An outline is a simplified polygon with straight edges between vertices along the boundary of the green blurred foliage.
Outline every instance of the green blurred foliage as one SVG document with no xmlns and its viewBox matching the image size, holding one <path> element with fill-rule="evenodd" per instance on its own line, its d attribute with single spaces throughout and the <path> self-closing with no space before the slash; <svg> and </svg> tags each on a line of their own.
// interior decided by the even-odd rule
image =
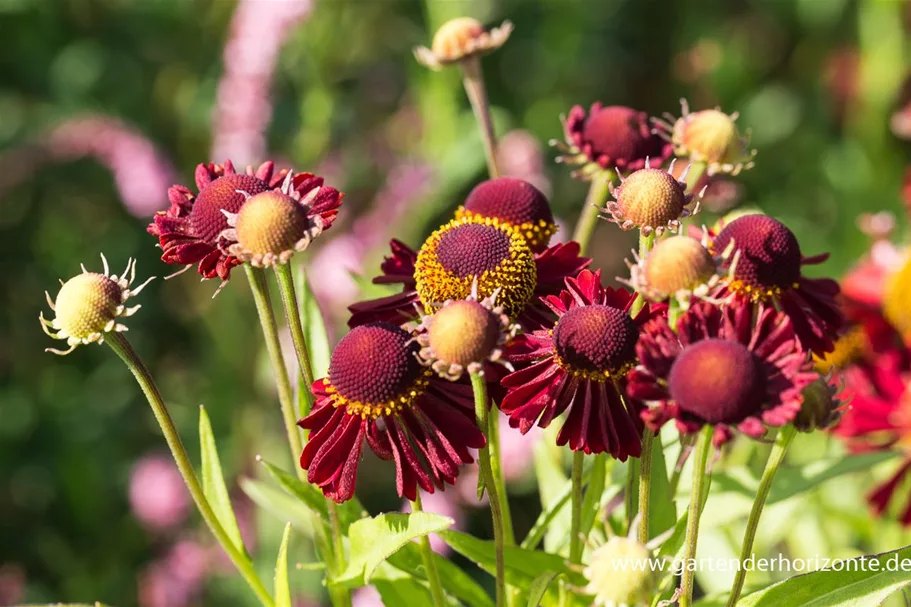
<svg viewBox="0 0 911 607">
<path fill-rule="evenodd" d="M 305 170 L 330 163 L 333 183 L 348 194 L 342 217 L 328 236 L 341 234 L 370 204 L 395 162 L 415 158 L 438 170 L 435 191 L 409 213 L 416 220 L 379 228 L 417 244 L 484 174 L 481 149 L 456 71 L 430 73 L 413 62 L 411 47 L 427 43 L 434 28 L 449 17 L 469 13 L 490 24 L 509 17 L 517 29 L 505 47 L 483 61 L 499 128 L 529 129 L 542 142 L 561 135 L 559 113 L 596 101 L 676 114 L 683 95 L 695 109 L 714 106 L 741 112 L 740 125 L 751 129 L 758 152 L 756 168 L 743 175 L 744 201 L 779 217 L 796 231 L 806 253 L 832 250 L 832 260 L 819 271 L 838 274 L 863 252 L 867 244 L 854 227 L 859 212 L 900 209 L 899 189 L 908 151 L 887 130 L 906 61 L 906 3 L 868 0 L 729 1 L 693 0 L 665 3 L 625 0 L 323 0 L 284 45 L 272 88 L 274 114 L 268 133 L 270 153 Z M 93 112 L 113 116 L 145 133 L 171 160 L 187 184 L 197 163 L 209 159 L 214 100 L 234 3 L 226 0 L 0 0 L 0 148 L 12 187 L 0 194 L 0 560 L 25 569 L 28 601 L 100 600 L 117 605 L 136 604 L 136 572 L 162 552 L 166 540 L 143 532 L 128 510 L 129 469 L 141 455 L 164 449 L 157 427 L 128 373 L 104 347 L 84 347 L 62 360 L 41 351 L 51 343 L 38 331 L 37 314 L 46 307 L 43 292 L 78 271 L 80 261 L 96 269 L 100 250 L 118 267 L 131 255 L 139 258 L 139 275 L 168 275 L 142 219 L 133 218 L 120 202 L 109 172 L 91 159 L 29 167 L 29 145 L 59 121 Z M 206 403 L 227 471 L 250 474 L 256 452 L 290 466 L 247 288 L 241 275 L 214 301 L 210 282 L 202 285 L 189 273 L 168 282 L 157 280 L 141 295 L 142 311 L 129 321 L 130 337 L 158 378 L 193 456 L 197 404 Z M 585 186 L 570 179 L 565 168 L 547 163 L 556 214 L 572 223 L 584 198 Z M 610 274 L 619 272 L 631 237 L 603 223 L 594 240 L 596 261 Z M 387 466 L 374 481 L 363 474 L 360 495 L 373 510 L 398 508 Z M 210 598 L 220 604 L 246 604 L 241 585 L 218 578 Z M 262 567 L 273 564 L 281 527 L 274 520 L 263 524 Z M 521 533 L 534 522 L 537 499 L 518 497 L 529 511 L 516 517 Z M 484 534 L 489 523 L 478 513 L 468 521 Z M 372 272 L 383 251 L 377 248 L 366 271 Z M 314 595 L 316 575 L 301 583 Z"/>
</svg>

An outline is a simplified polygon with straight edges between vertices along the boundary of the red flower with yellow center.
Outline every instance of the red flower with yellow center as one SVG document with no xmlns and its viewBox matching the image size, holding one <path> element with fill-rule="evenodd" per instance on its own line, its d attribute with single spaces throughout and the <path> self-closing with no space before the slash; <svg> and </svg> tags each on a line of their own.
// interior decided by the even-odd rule
<svg viewBox="0 0 911 607">
<path fill-rule="evenodd" d="M 634 318 L 628 314 L 634 298 L 628 291 L 602 287 L 599 272 L 584 270 L 575 278 L 566 278 L 566 289 L 558 295 L 547 296 L 546 303 L 559 318 L 551 327 L 518 336 L 508 348 L 507 357 L 511 363 L 528 366 L 503 378 L 502 385 L 507 391 L 499 408 L 509 416 L 510 424 L 526 434 L 534 425 L 546 427 L 557 417 L 568 410 L 566 420 L 557 438 L 557 445 L 569 444 L 572 450 L 593 453 L 606 452 L 623 461 L 629 456 L 638 457 L 641 451 L 640 403 L 623 397 L 627 374 L 636 363 L 636 345 L 641 325 L 663 312 L 664 306 L 650 308 L 647 304 Z"/>
<path fill-rule="evenodd" d="M 456 220 L 463 217 L 474 218 L 487 218 L 501 221 L 517 229 L 536 253 L 543 251 L 557 229 L 548 200 L 542 192 L 526 181 L 510 177 L 499 177 L 481 183 L 472 190 L 465 202 L 456 212 Z"/>
<path fill-rule="evenodd" d="M 655 431 L 672 418 L 681 433 L 696 433 L 705 425 L 715 426 L 714 442 L 717 446 L 730 439 L 732 427 L 755 439 L 764 436 L 767 426 L 782 426 L 792 421 L 801 409 L 802 390 L 818 378 L 804 352 L 799 348 L 790 320 L 772 308 L 760 307 L 754 326 L 752 307 L 743 305 L 730 305 L 722 308 L 699 301 L 680 317 L 676 334 L 662 317 L 646 326 L 636 349 L 641 364 L 630 373 L 628 391 L 633 398 L 658 402 L 657 406 L 643 412 L 643 420 Z"/>
<path fill-rule="evenodd" d="M 790 319 L 802 348 L 819 355 L 834 349 L 834 340 L 845 321 L 836 299 L 839 292 L 839 285 L 832 279 L 811 279 L 802 275 L 802 266 L 821 263 L 828 258 L 828 253 L 804 258 L 795 235 L 779 221 L 764 215 L 746 215 L 731 221 L 716 235 L 712 235 L 710 248 L 716 252 L 725 251 L 733 242 L 733 252 L 726 265 L 733 268 L 733 277 L 715 295 L 721 298 L 731 293 L 737 301 L 753 308 L 759 303 L 773 304 L 784 312 Z"/>
<path fill-rule="evenodd" d="M 351 305 L 350 327 L 377 321 L 390 321 L 398 324 L 417 319 L 416 303 L 429 312 L 449 300 L 466 299 L 472 292 L 472 284 L 477 283 L 477 293 L 481 298 L 491 296 L 496 292 L 497 305 L 526 329 L 541 327 L 551 322 L 552 316 L 538 298 L 560 292 L 565 277 L 577 273 L 592 261 L 579 255 L 579 245 L 573 242 L 549 247 L 535 255 L 517 229 L 495 218 L 463 216 L 446 224 L 432 234 L 417 253 L 399 241 L 391 241 L 392 254 L 382 265 L 383 275 L 373 280 L 378 284 L 402 283 L 403 291 L 398 294 Z"/>
<path fill-rule="evenodd" d="M 224 237 L 230 229 L 226 214 L 237 214 L 247 198 L 271 190 L 280 191 L 289 173 L 287 169 L 275 172 L 273 162 L 265 162 L 256 169 L 248 167 L 245 173 L 237 173 L 232 163 L 228 160 L 222 165 L 211 163 L 197 165 L 195 179 L 199 194 L 194 194 L 186 187 L 179 185 L 172 186 L 168 192 L 170 206 L 168 210 L 157 213 L 147 231 L 158 238 L 162 253 L 162 261 L 169 264 L 189 266 L 197 263 L 197 272 L 205 279 L 217 277 L 224 281 L 228 280 L 231 269 L 242 262 L 228 251 L 236 242 Z M 307 173 L 294 174 L 287 186 L 296 198 L 307 197 L 310 217 L 319 217 L 323 229 L 328 229 L 336 218 L 343 196 L 334 188 L 323 185 L 323 178 Z"/>
<path fill-rule="evenodd" d="M 389 323 L 374 323 L 355 328 L 340 341 L 331 358 L 328 377 L 315 381 L 312 388 L 316 399 L 312 413 L 298 423 L 311 433 L 300 459 L 301 466 L 308 471 L 308 480 L 320 487 L 327 496 L 341 504 L 354 495 L 357 469 L 364 440 L 380 458 L 396 462 L 398 495 L 415 500 L 418 487 L 429 493 L 455 482 L 461 465 L 474 462 L 468 449 L 484 447 L 485 439 L 475 423 L 472 389 L 467 383 L 455 383 L 439 378 L 416 358 L 420 347 L 409 332 Z"/>
<path fill-rule="evenodd" d="M 557 160 L 580 167 L 574 176 L 588 178 L 605 169 L 613 170 L 634 171 L 645 167 L 646 159 L 650 158 L 657 167 L 671 156 L 673 146 L 653 133 L 646 114 L 625 106 L 602 106 L 600 102 L 595 102 L 587 113 L 582 106 L 574 106 L 563 120 L 565 143 L 550 142 L 563 153 Z"/>
</svg>

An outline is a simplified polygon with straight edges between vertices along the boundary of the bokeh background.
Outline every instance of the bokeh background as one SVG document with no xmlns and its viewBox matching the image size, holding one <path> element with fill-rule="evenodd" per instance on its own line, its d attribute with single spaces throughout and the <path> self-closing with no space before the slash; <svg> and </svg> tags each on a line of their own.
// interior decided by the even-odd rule
<svg viewBox="0 0 911 607">
<path fill-rule="evenodd" d="M 855 225 L 858 214 L 886 209 L 901 214 L 901 184 L 910 149 L 893 130 L 907 64 L 908 2 L 864 0 L 681 0 L 674 2 L 614 0 L 0 0 L 0 595 L 0 605 L 63 600 L 154 607 L 249 604 L 249 597 L 198 525 L 157 428 L 132 378 L 106 347 L 84 347 L 62 360 L 48 354 L 36 319 L 47 290 L 78 271 L 80 262 L 99 269 L 102 250 L 116 267 L 137 256 L 141 276 L 169 274 L 145 228 L 152 213 L 166 207 L 166 187 L 191 182 L 196 163 L 231 158 L 239 165 L 274 158 L 280 165 L 318 172 L 348 195 L 340 219 L 309 253 L 311 284 L 336 340 L 344 325 L 346 304 L 380 292 L 367 285 L 392 235 L 416 246 L 486 173 L 481 146 L 456 70 L 433 73 L 421 68 L 410 54 L 444 19 L 465 14 L 491 24 L 510 18 L 517 28 L 506 46 L 483 60 L 506 172 L 529 179 L 550 195 L 557 215 L 571 228 L 587 190 L 553 160 L 547 141 L 561 136 L 559 116 L 575 104 L 625 104 L 651 113 L 678 112 L 683 95 L 695 109 L 716 106 L 739 112 L 759 151 L 755 169 L 719 188 L 715 209 L 753 205 L 777 216 L 797 232 L 805 253 L 833 252 L 821 272 L 840 275 L 869 245 Z M 281 521 L 249 500 L 258 488 L 255 454 L 290 468 L 277 405 L 248 289 L 241 273 L 215 300 L 213 281 L 201 284 L 192 273 L 155 282 L 141 295 L 142 310 L 129 323 L 132 342 L 156 375 L 193 457 L 199 403 L 208 409 L 244 529 L 269 580 Z M 539 508 L 528 439 L 509 446 L 511 493 L 520 534 L 533 522 Z M 604 222 L 596 233 L 592 253 L 607 275 L 620 274 L 633 237 Z M 366 461 L 376 471 L 360 476 L 359 495 L 371 511 L 398 509 L 390 468 Z M 465 485 L 432 507 L 454 512 L 464 527 L 488 535 L 488 514 L 472 502 L 471 475 Z M 302 568 L 294 580 L 302 604 L 320 603 L 319 575 Z M 314 557 L 301 540 L 292 555 L 297 563 Z M 863 537 L 846 537 L 846 543 L 863 549 Z"/>
</svg>

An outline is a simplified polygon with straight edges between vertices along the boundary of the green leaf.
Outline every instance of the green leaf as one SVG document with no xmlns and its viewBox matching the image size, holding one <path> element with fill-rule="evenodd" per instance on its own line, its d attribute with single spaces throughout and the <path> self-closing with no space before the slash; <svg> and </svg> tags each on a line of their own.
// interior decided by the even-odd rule
<svg viewBox="0 0 911 607">
<path fill-rule="evenodd" d="M 485 590 L 470 576 L 458 566 L 454 564 L 449 560 L 435 554 L 433 556 L 443 588 L 450 594 L 471 607 L 494 607 L 494 603 Z M 414 543 L 408 543 L 396 553 L 388 558 L 389 564 L 408 574 L 426 580 L 426 573 L 423 569 L 423 563 L 419 546 Z"/>
<path fill-rule="evenodd" d="M 291 521 L 297 530 L 306 530 L 308 534 L 312 534 L 313 518 L 310 511 L 299 501 L 282 490 L 273 487 L 261 481 L 247 478 L 241 478 L 239 484 L 242 491 L 257 505 L 274 516 L 281 521 Z"/>
<path fill-rule="evenodd" d="M 325 377 L 328 373 L 329 364 L 331 355 L 331 349 L 323 316 L 313 293 L 302 266 L 300 266 L 297 279 L 301 293 L 301 318 L 306 337 L 314 378 Z"/>
<path fill-rule="evenodd" d="M 566 575 L 572 584 L 583 586 L 586 582 L 582 575 L 569 569 L 563 557 L 549 553 L 512 546 L 505 546 L 506 583 L 528 591 L 535 579 L 545 572 L 554 572 Z M 439 534 L 454 550 L 472 561 L 489 573 L 496 575 L 496 558 L 495 547 L 492 541 L 481 540 L 467 534 L 455 531 L 445 531 Z"/>
<path fill-rule="evenodd" d="M 212 508 L 219 522 L 233 543 L 240 551 L 245 552 L 239 528 L 231 504 L 220 463 L 211 424 L 205 408 L 200 405 L 199 433 L 201 452 L 203 491 Z"/>
<path fill-rule="evenodd" d="M 599 506 L 601 498 L 605 488 L 607 469 L 607 454 L 602 453 L 594 456 L 592 465 L 590 469 L 590 479 L 582 501 L 582 516 L 580 528 L 580 532 L 583 536 L 588 537 L 594 523 L 596 515 L 600 510 Z"/>
<path fill-rule="evenodd" d="M 650 476 L 651 482 L 651 491 L 649 509 L 649 524 L 650 538 L 660 535 L 675 525 L 677 518 L 676 506 L 667 474 L 667 465 L 660 435 L 656 435 L 653 442 L 651 472 Z"/>
<path fill-rule="evenodd" d="M 529 595 L 527 605 L 529 607 L 538 607 L 551 584 L 561 573 L 550 571 L 545 571 L 533 580 L 529 588 Z"/>
<path fill-rule="evenodd" d="M 737 603 L 738 607 L 877 607 L 889 596 L 911 582 L 911 571 L 901 571 L 911 567 L 911 545 L 894 551 L 842 561 L 836 570 L 832 568 L 793 577 L 746 596 Z"/>
<path fill-rule="evenodd" d="M 285 526 L 275 567 L 274 588 L 274 597 L 275 607 L 292 607 L 290 587 L 289 585 L 287 556 L 291 527 L 291 523 L 287 523 Z"/>
<path fill-rule="evenodd" d="M 392 574 L 376 575 L 371 582 L 379 593 L 384 605 L 415 605 L 433 605 L 433 599 L 428 587 L 417 580 L 395 569 L 388 568 L 390 572 L 396 572 Z"/>
<path fill-rule="evenodd" d="M 571 484 L 563 469 L 560 459 L 560 451 L 555 453 L 548 441 L 541 441 L 534 447 L 534 462 L 542 510 L 548 510 L 552 500 L 551 496 L 560 495 L 564 486 L 569 486 L 571 492 Z M 543 536 L 545 549 L 554 552 L 567 544 L 571 526 L 570 510 L 562 507 L 553 510 L 552 515 L 545 528 L 541 530 Z"/>
<path fill-rule="evenodd" d="M 410 514 L 388 513 L 354 522 L 349 528 L 348 533 L 351 549 L 351 557 L 346 570 L 336 581 L 350 587 L 354 587 L 366 584 L 377 567 L 413 539 L 444 530 L 454 524 L 453 519 L 435 514 L 423 512 L 415 512 Z"/>
<path fill-rule="evenodd" d="M 324 521 L 328 521 L 327 498 L 313 485 L 302 481 L 278 467 L 260 458 L 260 461 L 273 478 L 277 481 L 287 494 L 295 498 L 312 510 L 316 511 Z M 349 525 L 367 515 L 359 501 L 355 498 L 338 506 L 339 517 L 343 532 L 347 532 Z"/>
<path fill-rule="evenodd" d="M 547 494 L 555 496 L 544 505 L 541 513 L 525 538 L 521 543 L 521 547 L 530 550 L 537 548 L 552 523 L 561 513 L 563 509 L 570 501 L 572 490 L 572 483 L 563 476 L 561 482 L 554 478 L 551 483 L 555 490 Z M 583 485 L 589 482 L 591 475 L 591 469 L 583 471 Z M 535 458 L 536 468 L 539 472 L 539 479 L 542 475 L 538 462 L 540 458 L 536 452 Z M 541 496 L 543 502 L 545 493 L 542 489 Z"/>
</svg>

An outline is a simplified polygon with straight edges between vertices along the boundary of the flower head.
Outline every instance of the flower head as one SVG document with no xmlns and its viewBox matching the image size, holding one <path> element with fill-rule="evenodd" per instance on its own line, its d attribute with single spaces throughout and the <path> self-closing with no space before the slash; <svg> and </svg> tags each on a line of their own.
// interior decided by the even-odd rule
<svg viewBox="0 0 911 607">
<path fill-rule="evenodd" d="M 637 170 L 621 181 L 621 185 L 615 188 L 611 182 L 610 189 L 616 200 L 607 201 L 606 209 L 611 220 L 625 230 L 636 228 L 646 235 L 654 232 L 660 236 L 666 230 L 677 232 L 680 228 L 680 220 L 698 212 L 698 201 L 692 211 L 686 208 L 694 199 L 693 194 L 686 194 L 686 185 L 685 176 L 679 181 L 669 172 L 658 168 L 652 169 L 647 158 L 645 168 Z"/>
<path fill-rule="evenodd" d="M 646 113 L 623 106 L 603 106 L 596 101 L 587 113 L 581 106 L 574 106 L 563 120 L 565 143 L 551 141 L 551 145 L 555 146 L 561 153 L 557 161 L 580 167 L 573 176 L 588 179 L 604 170 L 618 170 L 633 171 L 645 167 L 647 159 L 651 158 L 659 166 L 672 154 L 672 145 L 665 142 L 651 131 Z"/>
<path fill-rule="evenodd" d="M 433 314 L 425 316 L 422 321 L 422 331 L 418 336 L 418 342 L 422 347 L 419 353 L 420 360 L 430 366 L 442 377 L 454 381 L 462 377 L 463 372 L 483 374 L 485 361 L 496 362 L 502 358 L 503 351 L 502 346 L 516 333 L 518 326 L 510 323 L 502 308 L 496 305 L 494 296 L 478 301 L 477 295 L 473 294 L 467 299 L 447 302 Z"/>
<path fill-rule="evenodd" d="M 828 254 L 804 258 L 795 234 L 782 223 L 768 216 L 755 214 L 742 216 L 726 224 L 718 234 L 709 240 L 711 250 L 718 252 L 733 247 L 733 254 L 727 263 L 733 277 L 718 291 L 717 296 L 733 295 L 735 299 L 753 305 L 774 302 L 790 319 L 802 347 L 818 355 L 834 349 L 834 338 L 843 326 L 844 318 L 836 300 L 839 290 L 838 284 L 832 279 L 810 279 L 802 275 L 802 266 L 820 263 L 828 258 Z"/>
<path fill-rule="evenodd" d="M 45 293 L 49 306 L 56 314 L 53 320 L 46 320 L 41 313 L 39 317 L 43 331 L 55 339 L 66 340 L 70 348 L 64 351 L 49 348 L 45 350 L 60 355 L 70 354 L 80 344 L 103 343 L 105 333 L 126 331 L 127 327 L 118 320 L 132 315 L 142 306 L 125 307 L 129 298 L 139 293 L 154 277 L 150 278 L 134 289 L 130 288 L 135 279 L 135 260 L 129 259 L 122 275 L 110 274 L 107 261 L 102 254 L 104 273 L 91 273 L 82 265 L 83 273 L 63 283 L 55 301 L 51 301 L 49 293 Z"/>
<path fill-rule="evenodd" d="M 536 286 L 537 272 L 533 254 L 526 241 L 517 231 L 494 220 L 478 223 L 464 219 L 451 221 L 430 235 L 418 253 L 415 265 L 416 289 L 428 313 L 444 301 L 467 298 L 476 282 L 478 294 L 486 298 L 499 289 L 498 299 L 508 315 L 514 315 L 523 309 L 531 299 Z"/>
<path fill-rule="evenodd" d="M 654 567 L 650 567 L 654 558 L 649 548 L 632 539 L 615 535 L 592 552 L 590 562 L 585 568 L 583 573 L 588 582 L 584 589 L 585 593 L 594 596 L 594 605 L 601 607 L 646 607 L 658 592 L 660 576 Z"/>
<path fill-rule="evenodd" d="M 458 17 L 444 23 L 436 32 L 430 49 L 422 46 L 414 48 L 414 55 L 418 62 L 431 69 L 438 70 L 447 65 L 474 57 L 497 49 L 507 41 L 513 29 L 512 22 L 506 21 L 500 26 L 487 31 L 479 21 L 469 17 Z"/>
<path fill-rule="evenodd" d="M 327 227 L 323 216 L 314 212 L 313 207 L 321 192 L 323 179 L 310 174 L 300 174 L 296 176 L 289 172 L 279 190 L 272 190 L 249 196 L 236 214 L 225 210 L 229 228 L 220 234 L 220 239 L 232 243 L 226 247 L 232 255 L 255 266 L 270 266 L 286 263 L 294 253 L 305 250 L 313 239 Z"/>
<path fill-rule="evenodd" d="M 499 408 L 510 417 L 510 424 L 526 434 L 535 424 L 546 428 L 555 417 L 569 410 L 566 421 L 557 438 L 557 445 L 569 444 L 572 450 L 593 453 L 606 452 L 621 460 L 641 454 L 641 424 L 638 417 L 639 403 L 622 397 L 627 374 L 636 364 L 636 347 L 641 325 L 659 312 L 646 306 L 633 318 L 628 313 L 634 299 L 627 291 L 602 287 L 599 273 L 585 270 L 576 278 L 566 278 L 566 289 L 558 295 L 548 296 L 545 300 L 559 319 L 551 327 L 518 336 L 508 348 L 506 357 L 514 364 L 527 366 L 503 378 L 502 385 L 508 390 Z"/>
<path fill-rule="evenodd" d="M 634 251 L 635 264 L 630 264 L 631 277 L 628 284 L 651 301 L 662 302 L 674 297 L 683 309 L 688 308 L 692 298 L 711 299 L 710 294 L 719 284 L 725 272 L 721 267 L 731 252 L 714 257 L 701 242 L 689 236 L 677 235 L 660 241 L 642 258 Z"/>
<path fill-rule="evenodd" d="M 456 219 L 467 218 L 475 218 L 497 220 L 515 228 L 526 239 L 532 250 L 538 253 L 544 250 L 557 229 L 549 203 L 545 195 L 527 181 L 511 177 L 500 177 L 482 182 L 471 191 L 463 206 L 456 211 Z"/>
<path fill-rule="evenodd" d="M 336 218 L 343 195 L 333 188 L 323 185 L 323 179 L 308 173 L 292 175 L 286 170 L 275 172 L 273 162 L 263 163 L 257 170 L 249 166 L 245 173 L 237 173 L 232 163 L 227 160 L 224 165 L 210 163 L 197 165 L 195 182 L 200 193 L 194 194 L 184 186 L 172 186 L 168 192 L 170 208 L 157 214 L 146 230 L 158 238 L 164 263 L 189 266 L 196 263 L 198 272 L 205 279 L 217 277 L 224 281 L 229 278 L 231 269 L 243 261 L 229 251 L 236 242 L 228 218 L 237 214 L 248 199 L 264 192 L 277 190 L 297 200 L 306 199 L 308 206 L 308 221 L 315 222 L 318 215 L 322 229 L 327 229 Z"/>
<path fill-rule="evenodd" d="M 419 345 L 409 332 L 389 323 L 373 323 L 354 328 L 339 343 L 331 357 L 328 377 L 315 381 L 312 388 L 316 399 L 312 413 L 298 423 L 301 427 L 311 431 L 310 439 L 302 453 L 300 463 L 308 472 L 308 480 L 320 487 L 327 496 L 341 503 L 354 495 L 357 468 L 364 439 L 379 457 L 396 462 L 398 494 L 414 501 L 418 487 L 430 493 L 447 483 L 454 484 L 461 465 L 473 462 L 469 449 L 484 447 L 485 438 L 474 422 L 474 407 L 471 387 L 463 383 L 455 384 L 438 378 L 417 359 Z"/>
<path fill-rule="evenodd" d="M 691 162 L 707 163 L 706 171 L 710 176 L 719 173 L 726 173 L 734 175 L 752 167 L 755 150 L 749 149 L 749 137 L 740 135 L 735 123 L 738 114 L 729 115 L 717 109 L 704 110 L 691 113 L 686 100 L 681 100 L 682 115 L 678 120 L 668 114 L 665 120 L 655 120 L 659 132 L 673 143 L 675 155 L 682 158 L 689 158 Z"/>
<path fill-rule="evenodd" d="M 680 317 L 676 335 L 665 319 L 655 320 L 645 327 L 636 351 L 641 364 L 630 374 L 628 391 L 634 398 L 659 402 L 656 407 L 643 413 L 645 423 L 655 430 L 673 418 L 680 432 L 689 434 L 697 432 L 705 425 L 715 426 L 715 444 L 720 445 L 731 437 L 731 427 L 755 438 L 763 436 L 767 426 L 782 426 L 792 421 L 800 411 L 803 389 L 818 378 L 806 356 L 799 348 L 789 319 L 772 308 L 760 308 L 754 327 L 752 307 L 731 304 L 723 309 L 700 301 Z"/>
<path fill-rule="evenodd" d="M 802 403 L 801 408 L 793 423 L 800 432 L 811 432 L 815 430 L 824 430 L 837 424 L 842 417 L 846 410 L 845 403 L 839 396 L 839 387 L 831 382 L 829 377 L 821 376 L 804 388 L 802 395 Z"/>
</svg>

